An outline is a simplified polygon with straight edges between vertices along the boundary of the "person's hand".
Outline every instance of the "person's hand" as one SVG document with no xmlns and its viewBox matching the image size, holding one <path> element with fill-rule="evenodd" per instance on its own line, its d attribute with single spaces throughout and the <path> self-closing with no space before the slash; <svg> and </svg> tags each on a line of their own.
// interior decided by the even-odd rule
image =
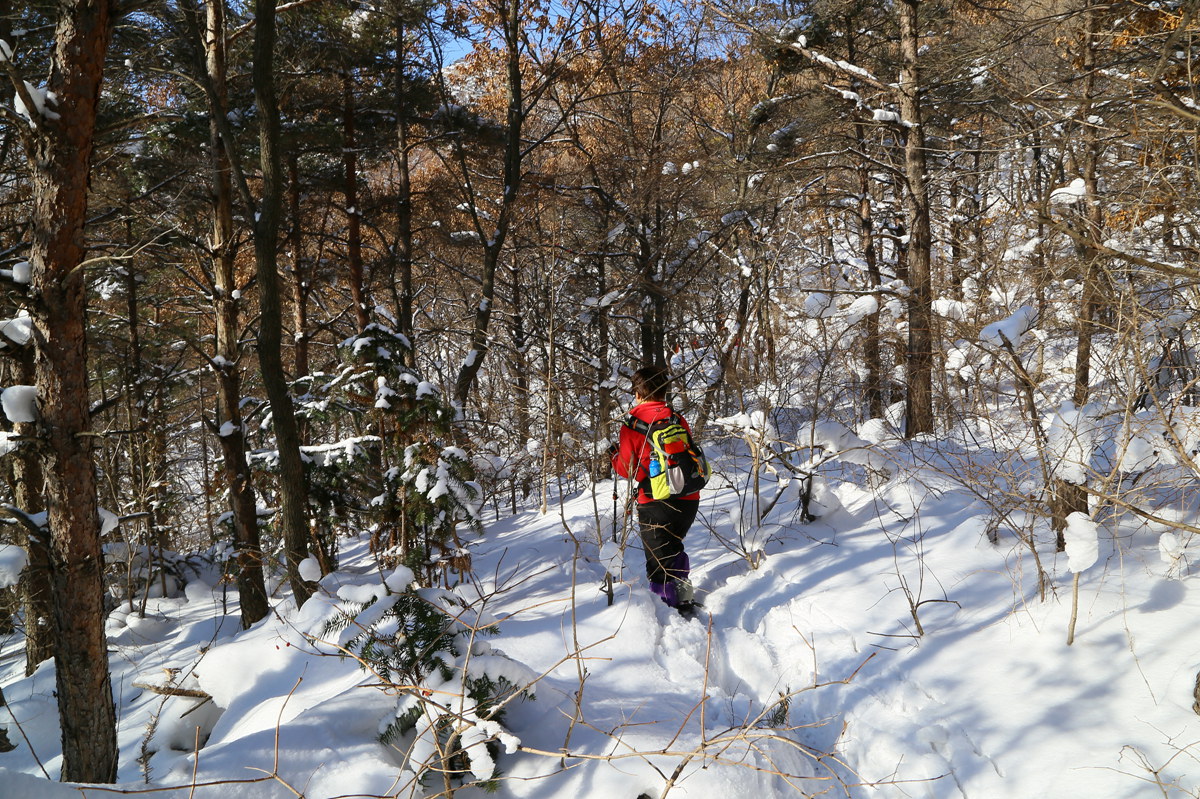
<svg viewBox="0 0 1200 799">
<path fill-rule="evenodd" d="M 618 451 L 619 448 L 617 443 L 610 443 L 608 450 L 608 454 L 610 458 L 614 457 Z"/>
</svg>

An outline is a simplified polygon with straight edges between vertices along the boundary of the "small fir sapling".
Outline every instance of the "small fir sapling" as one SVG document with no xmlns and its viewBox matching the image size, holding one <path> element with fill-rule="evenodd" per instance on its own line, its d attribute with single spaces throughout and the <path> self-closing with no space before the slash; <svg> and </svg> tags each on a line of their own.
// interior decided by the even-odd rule
<svg viewBox="0 0 1200 799">
<path fill-rule="evenodd" d="M 450 445 L 455 412 L 434 386 L 405 364 L 412 343 L 394 329 L 385 308 L 374 309 L 378 320 L 339 345 L 344 365 L 333 375 L 313 380 L 302 406 L 307 418 L 324 420 L 339 414 L 354 417 L 354 426 L 374 434 L 305 451 L 312 483 L 311 498 L 325 516 L 341 520 L 353 513 L 365 517 L 363 526 L 372 529 L 372 549 L 387 563 L 427 569 L 430 580 L 437 568 L 449 566 L 462 573 L 470 562 L 457 530 L 461 524 L 478 531 L 482 491 L 475 482 L 474 462 L 460 449 Z"/>
<path fill-rule="evenodd" d="M 402 753 L 405 769 L 427 788 L 434 779 L 459 787 L 469 784 L 495 788 L 496 761 L 502 750 L 511 754 L 521 742 L 503 727 L 505 706 L 514 698 L 532 698 L 536 673 L 495 649 L 483 638 L 497 633 L 496 626 L 451 590 L 415 587 L 413 571 L 401 566 L 385 582 L 391 593 L 381 594 L 377 586 L 362 586 L 367 592 L 339 590 L 339 596 L 348 602 L 340 614 L 327 625 L 321 637 L 345 642 L 340 646 L 378 676 L 386 691 L 397 696 L 393 714 L 381 725 L 380 740 Z"/>
</svg>

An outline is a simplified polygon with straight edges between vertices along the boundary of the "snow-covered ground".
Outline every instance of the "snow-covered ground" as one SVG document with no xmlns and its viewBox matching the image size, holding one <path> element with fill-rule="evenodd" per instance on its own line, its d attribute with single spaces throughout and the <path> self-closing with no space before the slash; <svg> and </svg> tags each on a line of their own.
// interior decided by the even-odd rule
<svg viewBox="0 0 1200 799">
<path fill-rule="evenodd" d="M 912 457 L 873 487 L 863 471 L 831 464 L 816 497 L 820 519 L 802 523 L 794 481 L 772 505 L 780 485 L 763 472 L 756 501 L 745 461 L 726 455 L 687 543 L 709 618 L 682 619 L 648 592 L 634 535 L 609 606 L 599 548 L 614 530 L 612 484 L 489 525 L 474 551 L 474 580 L 458 590 L 475 614 L 491 614 L 500 631 L 470 649 L 487 667 L 530 682 L 534 698 L 512 698 L 499 726 L 477 725 L 478 735 L 499 734 L 490 755 L 478 744 L 469 769 L 485 773 L 493 753 L 500 797 L 768 797 L 816 794 L 861 797 L 1107 797 L 1190 796 L 1200 794 L 1200 719 L 1191 708 L 1200 655 L 1200 600 L 1178 546 L 1160 548 L 1159 533 L 1124 518 L 1099 524 L 1099 558 L 1081 572 L 1075 642 L 1068 647 L 1073 575 L 1044 525 L 1037 525 L 1040 561 L 1051 579 L 1042 600 L 1031 550 L 979 499 L 923 457 Z M 177 788 L 154 797 L 409 796 L 414 774 L 379 736 L 399 707 L 377 676 L 336 651 L 348 638 L 329 631 L 339 608 L 385 590 L 362 539 L 344 544 L 343 570 L 324 579 L 321 593 L 298 612 L 281 599 L 274 615 L 245 633 L 238 628 L 233 594 L 196 582 L 180 598 L 149 600 L 145 618 L 117 611 L 110 620 L 113 681 L 120 714 L 121 788 Z M 11 715 L 0 713 L 18 749 L 0 756 L 0 797 L 80 797 L 79 789 L 50 782 L 60 766 L 52 664 L 25 679 L 20 641 L 13 637 L 0 652 L 0 679 Z M 215 700 L 184 716 L 200 699 L 162 696 L 137 685 L 169 683 L 210 693 Z M 440 775 L 424 774 L 428 796 L 444 788 Z M 467 786 L 453 795 L 481 796 L 483 788 Z M 196 755 L 197 726 L 209 736 Z"/>
</svg>

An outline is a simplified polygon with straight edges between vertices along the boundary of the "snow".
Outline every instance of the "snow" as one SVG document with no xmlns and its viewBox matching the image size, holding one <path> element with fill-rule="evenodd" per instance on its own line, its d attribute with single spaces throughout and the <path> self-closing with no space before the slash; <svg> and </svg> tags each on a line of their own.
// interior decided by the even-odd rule
<svg viewBox="0 0 1200 799">
<path fill-rule="evenodd" d="M 15 283 L 22 284 L 28 284 L 31 282 L 32 270 L 32 264 L 28 261 L 19 261 L 12 266 L 12 278 Z"/>
<path fill-rule="evenodd" d="M 832 295 L 822 292 L 811 292 L 805 300 L 804 305 L 804 310 L 805 314 L 813 318 L 823 318 L 837 316 L 837 308 L 835 299 Z"/>
<path fill-rule="evenodd" d="M 1045 424 L 1047 432 L 1047 455 L 1052 476 L 1072 485 L 1086 485 L 1092 468 L 1092 456 L 1099 433 L 1096 421 L 1097 408 L 1093 405 L 1079 409 L 1071 401 L 1064 401 L 1050 416 Z"/>
<path fill-rule="evenodd" d="M 118 528 L 120 521 L 119 517 L 114 513 L 100 506 L 97 510 L 100 521 L 100 536 L 107 536 L 113 532 Z"/>
<path fill-rule="evenodd" d="M 21 310 L 16 318 L 5 320 L 0 320 L 0 334 L 15 344 L 22 346 L 28 343 L 32 336 L 32 320 L 27 311 Z"/>
<path fill-rule="evenodd" d="M 1066 186 L 1054 189 L 1051 193 L 1049 201 L 1053 204 L 1070 204 L 1078 201 L 1082 199 L 1086 196 L 1086 184 L 1083 178 L 1075 178 Z"/>
<path fill-rule="evenodd" d="M 302 579 L 311 582 L 316 582 L 320 580 L 322 576 L 320 565 L 316 557 L 310 556 L 299 563 L 297 569 Z"/>
<path fill-rule="evenodd" d="M 1082 572 L 1095 564 L 1099 555 L 1098 530 L 1096 523 L 1086 514 L 1081 512 L 1073 512 L 1067 516 L 1064 532 L 1065 546 L 1068 559 L 1068 568 L 1072 573 Z"/>
<path fill-rule="evenodd" d="M 26 385 L 14 385 L 0 391 L 0 406 L 9 420 L 14 423 L 34 423 L 37 418 L 36 402 L 37 396 L 36 386 Z"/>
<path fill-rule="evenodd" d="M 845 323 L 850 326 L 858 324 L 864 318 L 879 311 L 879 303 L 878 298 L 874 295 L 864 295 L 858 297 L 848 306 L 843 311 Z"/>
<path fill-rule="evenodd" d="M 376 387 L 374 407 L 380 409 L 391 409 L 392 399 L 400 395 L 388 385 L 387 378 L 381 375 L 376 378 Z"/>
<path fill-rule="evenodd" d="M 1017 246 L 1006 250 L 1001 259 L 1007 261 L 1016 260 L 1030 255 L 1036 252 L 1038 245 L 1042 243 L 1042 239 L 1036 236 Z"/>
<path fill-rule="evenodd" d="M 961 321 L 966 320 L 969 316 L 969 311 L 967 305 L 961 301 L 947 298 L 940 298 L 933 301 L 932 306 L 934 313 L 949 319 Z"/>
<path fill-rule="evenodd" d="M 53 120 L 59 119 L 60 115 L 48 106 L 57 104 L 58 99 L 55 93 L 35 86 L 27 81 L 23 81 L 24 86 L 35 107 L 34 110 L 37 115 L 46 119 Z M 14 109 L 17 114 L 32 122 L 32 116 L 18 93 L 14 98 Z"/>
<path fill-rule="evenodd" d="M 759 410 L 724 419 L 731 430 L 840 454 L 820 467 L 819 518 L 805 524 L 798 517 L 799 491 L 780 461 L 754 475 L 737 438 L 712 448 L 716 475 L 686 542 L 706 616 L 684 620 L 646 589 L 639 538 L 611 516 L 613 483 L 602 482 L 565 497 L 545 516 L 532 508 L 491 520 L 473 553 L 474 575 L 452 591 L 421 589 L 421 601 L 449 611 L 461 625 L 458 651 L 421 683 L 382 691 L 380 676 L 347 654 L 347 642 L 364 628 L 381 624 L 415 576 L 408 568 L 379 569 L 365 533 L 339 538 L 340 569 L 322 578 L 308 560 L 300 569 L 320 582 L 315 596 L 299 610 L 282 587 L 267 618 L 245 631 L 237 621 L 237 591 L 216 572 L 189 583 L 180 597 L 148 599 L 143 614 L 124 605 L 109 616 L 110 663 L 120 722 L 119 790 L 152 790 L 167 799 L 276 799 L 303 796 L 424 796 L 441 789 L 427 780 L 437 761 L 437 724 L 458 725 L 467 780 L 495 779 L 499 797 L 780 797 L 810 795 L 938 799 L 985 797 L 1128 798 L 1195 795 L 1200 787 L 1193 742 L 1200 739 L 1200 718 L 1192 709 L 1200 636 L 1194 621 L 1200 602 L 1185 560 L 1195 543 L 1184 529 L 1163 533 L 1110 506 L 1101 526 L 1083 513 L 1068 518 L 1066 555 L 1056 552 L 1048 520 L 1018 522 L 1023 510 L 998 519 L 989 501 L 955 478 L 955 463 L 970 456 L 995 469 L 1014 455 L 961 449 L 948 434 L 930 445 L 896 439 L 894 411 L 853 431 L 832 419 L 818 419 L 787 435 Z M 81 792 L 40 776 L 61 766 L 52 662 L 25 677 L 20 634 L 0 637 L 0 679 L 8 705 L 0 717 L 18 748 L 0 758 L 0 796 L 61 799 Z M 503 717 L 492 716 L 466 696 L 465 683 L 479 674 L 534 689 L 507 701 Z M 875 480 L 841 457 L 867 446 L 890 463 L 890 477 Z M 394 746 L 380 742 L 379 732 L 408 708 L 426 713 Z M 212 702 L 157 695 L 132 683 L 168 683 L 210 693 Z M 1078 576 L 1080 602 L 1075 642 L 1066 646 L 1072 582 Z M 1046 570 L 1047 597 L 1039 595 L 1030 541 Z M 1072 407 L 1058 410 L 1072 432 L 1089 429 Z M 614 578 L 613 604 L 598 589 L 607 574 Z M 457 789 L 465 798 L 484 795 L 473 785 Z M 753 564 L 742 544 L 761 553 Z M 497 635 L 477 634 L 495 622 Z"/>
<path fill-rule="evenodd" d="M 1158 546 L 1161 560 L 1174 570 L 1181 566 L 1186 564 L 1185 548 L 1179 537 L 1172 533 L 1164 533 L 1159 538 Z"/>
<path fill-rule="evenodd" d="M 616 541 L 609 540 L 602 545 L 599 554 L 599 561 L 604 567 L 606 572 L 615 579 L 621 579 L 624 567 L 623 547 Z"/>
<path fill-rule="evenodd" d="M 0 544 L 0 589 L 8 588 L 17 584 L 21 573 L 28 563 L 28 556 L 25 549 L 21 546 L 6 544 Z"/>
<path fill-rule="evenodd" d="M 982 329 L 979 335 L 980 342 L 998 347 L 1010 345 L 1015 349 L 1019 347 L 1026 334 L 1031 330 L 1037 318 L 1037 310 L 1031 306 L 1023 306 L 1014 313 L 1005 319 L 989 324 Z"/>
</svg>

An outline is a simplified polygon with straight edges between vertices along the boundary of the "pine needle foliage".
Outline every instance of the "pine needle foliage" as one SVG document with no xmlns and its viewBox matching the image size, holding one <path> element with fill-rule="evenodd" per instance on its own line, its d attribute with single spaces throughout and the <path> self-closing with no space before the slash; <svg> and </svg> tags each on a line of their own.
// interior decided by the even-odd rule
<svg viewBox="0 0 1200 799">
<path fill-rule="evenodd" d="M 381 728 L 379 740 L 401 754 L 404 767 L 412 771 L 423 786 L 433 779 L 451 779 L 456 788 L 468 784 L 491 790 L 496 787 L 494 763 L 500 752 L 499 741 L 516 742 L 502 727 L 505 707 L 513 698 L 532 698 L 532 673 L 492 648 L 485 638 L 499 632 L 494 622 L 468 622 L 479 614 L 451 590 L 410 587 L 403 592 L 348 607 L 325 627 L 325 637 L 350 637 L 343 649 L 358 659 L 362 667 L 377 676 L 387 692 L 396 696 L 395 711 Z"/>
</svg>

